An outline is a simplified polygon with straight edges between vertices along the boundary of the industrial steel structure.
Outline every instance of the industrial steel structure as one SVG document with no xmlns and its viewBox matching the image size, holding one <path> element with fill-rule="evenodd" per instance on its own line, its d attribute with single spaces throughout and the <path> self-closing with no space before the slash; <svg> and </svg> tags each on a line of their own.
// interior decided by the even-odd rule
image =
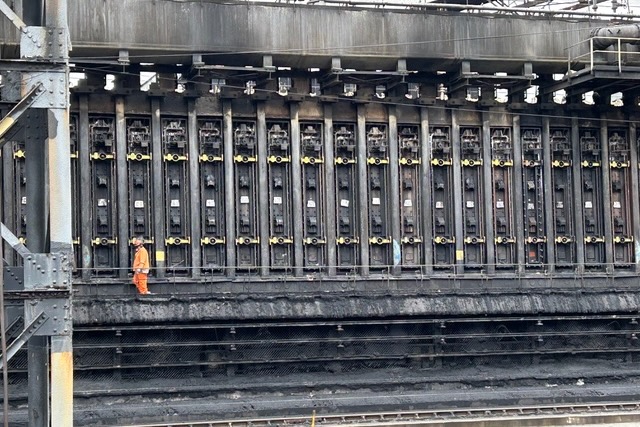
<svg viewBox="0 0 640 427">
<path fill-rule="evenodd" d="M 377 8 L 361 5 L 202 1 L 69 0 L 65 2 L 19 1 L 0 7 L 8 17 L 29 16 L 29 26 L 0 21 L 3 116 L 17 123 L 6 135 L 1 151 L 3 238 L 19 251 L 4 245 L 5 294 L 28 299 L 24 309 L 9 303 L 6 321 L 41 322 L 54 354 L 71 346 L 70 285 L 73 281 L 74 358 L 80 386 L 75 396 L 99 395 L 91 383 L 104 380 L 106 394 L 126 389 L 127 380 L 145 370 L 145 379 L 164 380 L 179 388 L 193 375 L 265 378 L 270 371 L 309 372 L 326 363 L 335 371 L 418 366 L 425 369 L 460 360 L 505 357 L 534 364 L 540 355 L 615 354 L 634 361 L 640 294 L 640 160 L 638 150 L 640 26 L 634 15 L 570 8 L 540 9 L 530 2 L 506 8 L 483 2 L 435 2 Z M 32 339 L 28 359 L 20 350 L 9 365 L 13 391 L 47 414 L 47 392 L 24 377 L 47 377 L 46 342 Z M 150 296 L 136 296 L 130 281 L 133 237 L 143 235 L 152 258 Z M 115 422 L 138 420 L 135 407 L 103 416 Z M 46 425 L 50 416 L 29 415 L 30 425 Z M 50 417 L 64 426 L 56 411 L 71 412 L 66 399 Z M 40 149 L 48 119 L 48 156 Z M 68 60 L 78 82 L 67 85 Z M 139 419 L 165 418 L 140 410 Z M 51 374 L 72 365 L 56 365 L 52 355 Z M 80 424 L 98 423 L 84 414 Z"/>
</svg>

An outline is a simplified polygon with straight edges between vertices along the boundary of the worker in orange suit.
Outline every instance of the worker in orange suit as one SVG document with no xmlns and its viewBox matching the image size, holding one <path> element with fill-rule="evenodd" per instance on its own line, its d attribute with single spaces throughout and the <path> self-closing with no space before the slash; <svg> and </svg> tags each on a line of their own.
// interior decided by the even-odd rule
<svg viewBox="0 0 640 427">
<path fill-rule="evenodd" d="M 135 251 L 135 255 L 133 265 L 134 276 L 133 277 L 133 282 L 140 294 L 150 294 L 147 287 L 147 281 L 150 265 L 148 252 L 144 246 L 144 237 L 136 237 L 133 242 L 136 248 Z"/>
</svg>

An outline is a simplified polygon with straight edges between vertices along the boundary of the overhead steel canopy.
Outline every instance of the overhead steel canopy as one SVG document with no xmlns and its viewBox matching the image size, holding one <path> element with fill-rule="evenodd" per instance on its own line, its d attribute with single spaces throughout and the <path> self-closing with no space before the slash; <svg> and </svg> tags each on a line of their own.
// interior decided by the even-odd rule
<svg viewBox="0 0 640 427">
<path fill-rule="evenodd" d="M 272 55 L 275 66 L 298 68 L 316 67 L 329 68 L 332 57 L 340 57 L 345 68 L 368 69 L 394 69 L 398 59 L 406 59 L 408 68 L 433 71 L 458 69 L 461 60 L 470 61 L 472 71 L 512 72 L 520 69 L 525 62 L 533 63 L 534 71 L 560 72 L 566 68 L 567 48 L 586 40 L 592 28 L 607 25 L 607 21 L 595 21 L 591 15 L 576 15 L 571 20 L 547 15 L 524 16 L 503 14 L 487 8 L 487 13 L 460 13 L 472 6 L 449 5 L 443 10 L 430 3 L 421 4 L 423 11 L 383 8 L 342 7 L 300 4 L 241 2 L 150 0 L 69 0 L 69 19 L 73 50 L 72 57 L 75 62 L 145 63 L 191 64 L 192 54 L 201 54 L 206 64 L 249 65 L 261 66 L 263 54 Z M 11 42 L 17 45 L 17 35 L 8 22 L 0 23 L 0 40 L 5 46 L 4 57 L 12 57 Z M 589 50 L 585 42 L 584 53 Z"/>
</svg>

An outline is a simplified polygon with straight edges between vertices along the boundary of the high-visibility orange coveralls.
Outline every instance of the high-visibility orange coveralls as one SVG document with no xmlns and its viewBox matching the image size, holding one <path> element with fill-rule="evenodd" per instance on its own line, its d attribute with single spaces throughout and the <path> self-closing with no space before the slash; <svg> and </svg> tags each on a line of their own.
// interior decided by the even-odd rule
<svg viewBox="0 0 640 427">
<path fill-rule="evenodd" d="M 148 252 L 142 244 L 136 247 L 135 257 L 133 264 L 133 272 L 134 270 L 133 282 L 137 289 L 140 294 L 145 294 L 149 293 L 147 286 L 147 279 L 150 265 Z"/>
</svg>

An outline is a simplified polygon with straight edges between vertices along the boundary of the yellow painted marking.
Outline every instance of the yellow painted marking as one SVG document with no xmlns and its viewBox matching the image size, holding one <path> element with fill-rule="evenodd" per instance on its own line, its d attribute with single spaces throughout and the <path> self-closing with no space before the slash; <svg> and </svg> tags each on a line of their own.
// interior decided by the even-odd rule
<svg viewBox="0 0 640 427">
<path fill-rule="evenodd" d="M 156 251 L 155 258 L 157 263 L 158 262 L 164 262 L 165 260 L 165 252 L 163 251 Z"/>
<path fill-rule="evenodd" d="M 462 250 L 456 250 L 456 260 L 459 261 L 464 261 L 464 251 Z"/>
</svg>

